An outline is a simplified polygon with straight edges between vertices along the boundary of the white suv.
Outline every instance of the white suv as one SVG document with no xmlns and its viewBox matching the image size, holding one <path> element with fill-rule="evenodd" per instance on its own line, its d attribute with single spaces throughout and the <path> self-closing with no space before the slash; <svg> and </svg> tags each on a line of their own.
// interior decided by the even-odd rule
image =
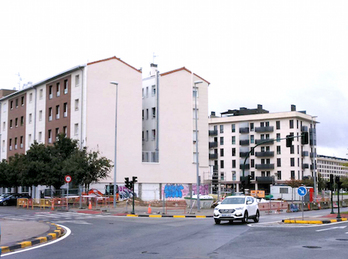
<svg viewBox="0 0 348 259">
<path fill-rule="evenodd" d="M 251 217 L 255 222 L 259 222 L 260 213 L 258 208 L 258 204 L 255 198 L 248 196 L 227 196 L 214 210 L 214 219 L 216 224 L 219 224 L 223 220 L 229 221 L 231 223 L 235 220 L 242 220 L 243 223 L 246 223 Z"/>
</svg>

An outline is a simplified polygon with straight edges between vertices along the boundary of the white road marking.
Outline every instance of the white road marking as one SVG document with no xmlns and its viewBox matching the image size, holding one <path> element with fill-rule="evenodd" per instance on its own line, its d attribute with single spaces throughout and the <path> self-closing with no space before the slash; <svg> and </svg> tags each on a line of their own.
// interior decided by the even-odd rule
<svg viewBox="0 0 348 259">
<path fill-rule="evenodd" d="M 318 232 L 330 230 L 337 229 L 343 229 L 347 227 L 345 226 L 342 226 L 338 227 L 332 227 L 324 229 L 316 230 Z"/>
<path fill-rule="evenodd" d="M 25 252 L 31 250 L 36 249 L 59 242 L 66 238 L 71 234 L 71 230 L 67 227 L 62 225 L 57 225 L 65 229 L 65 233 L 64 236 L 57 239 L 53 241 L 50 241 L 46 243 L 40 245 L 36 245 L 32 247 L 28 248 L 23 249 L 25 250 L 20 250 L 13 252 L 6 253 L 1 255 L 1 257 L 3 257 L 19 253 Z"/>
</svg>

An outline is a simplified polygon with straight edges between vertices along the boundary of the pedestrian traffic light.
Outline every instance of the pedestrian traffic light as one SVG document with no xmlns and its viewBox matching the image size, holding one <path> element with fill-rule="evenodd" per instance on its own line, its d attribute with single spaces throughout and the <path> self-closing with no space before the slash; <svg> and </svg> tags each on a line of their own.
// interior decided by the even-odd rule
<svg viewBox="0 0 348 259">
<path fill-rule="evenodd" d="M 302 132 L 301 135 L 301 144 L 304 145 L 309 143 L 309 136 L 308 132 Z"/>
<path fill-rule="evenodd" d="M 292 135 L 287 135 L 286 138 L 286 147 L 291 147 L 292 145 L 293 140 L 294 140 Z"/>
<path fill-rule="evenodd" d="M 129 181 L 129 177 L 125 177 L 125 184 L 126 188 L 131 189 L 131 182 Z"/>
</svg>

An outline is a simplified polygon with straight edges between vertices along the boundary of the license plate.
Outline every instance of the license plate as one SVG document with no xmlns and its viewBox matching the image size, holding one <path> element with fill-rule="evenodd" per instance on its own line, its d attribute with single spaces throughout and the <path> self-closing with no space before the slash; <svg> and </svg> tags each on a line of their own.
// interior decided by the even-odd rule
<svg viewBox="0 0 348 259">
<path fill-rule="evenodd" d="M 223 214 L 220 216 L 225 217 L 231 217 L 233 215 L 231 214 Z"/>
</svg>

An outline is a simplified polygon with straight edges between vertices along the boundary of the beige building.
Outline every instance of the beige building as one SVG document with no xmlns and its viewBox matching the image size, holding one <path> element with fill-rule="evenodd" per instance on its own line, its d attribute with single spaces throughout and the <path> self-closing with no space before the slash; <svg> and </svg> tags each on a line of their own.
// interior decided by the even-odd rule
<svg viewBox="0 0 348 259">
<path fill-rule="evenodd" d="M 348 159 L 334 157 L 321 155 L 317 155 L 317 168 L 318 172 L 324 180 L 329 181 L 330 179 L 330 174 L 341 177 L 348 177 L 348 166 L 344 166 L 344 164 L 348 164 Z"/>
<path fill-rule="evenodd" d="M 290 112 L 270 113 L 262 108 L 261 104 L 255 109 L 240 108 L 239 110 L 229 110 L 218 116 L 213 112 L 209 119 L 209 151 L 210 165 L 218 178 L 222 191 L 241 191 L 241 179 L 245 162 L 244 176 L 251 175 L 251 183 L 245 188 L 253 190 L 264 190 L 268 193 L 272 184 L 281 184 L 288 180 L 293 179 L 300 180 L 307 176 L 312 177 L 314 173 L 311 165 L 314 163 L 316 155 L 316 122 L 314 117 L 309 115 L 304 112 L 296 111 L 296 107 L 292 104 Z M 310 144 L 302 145 L 300 136 L 302 132 L 310 132 Z M 295 137 L 291 147 L 286 147 L 286 139 L 287 134 Z"/>
</svg>

